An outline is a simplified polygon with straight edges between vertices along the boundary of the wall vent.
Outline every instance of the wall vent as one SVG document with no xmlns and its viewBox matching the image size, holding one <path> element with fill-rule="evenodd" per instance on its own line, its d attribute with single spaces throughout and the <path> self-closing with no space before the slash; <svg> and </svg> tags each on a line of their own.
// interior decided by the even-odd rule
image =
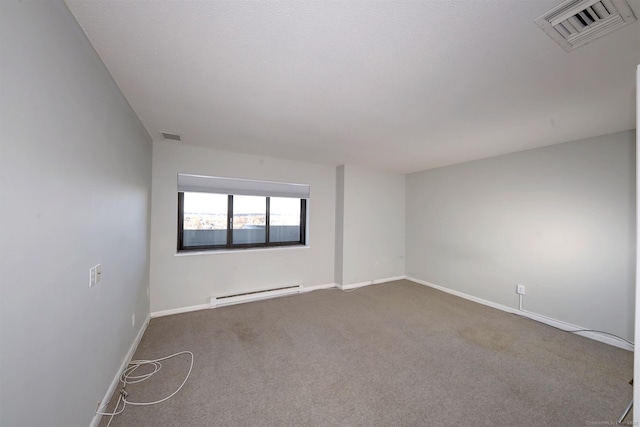
<svg viewBox="0 0 640 427">
<path fill-rule="evenodd" d="M 554 40 L 568 52 L 586 44 L 637 20 L 626 0 L 568 0 L 537 18 L 533 21 Z"/>
<path fill-rule="evenodd" d="M 181 137 L 180 135 L 164 132 L 160 132 L 164 140 L 181 141 Z"/>
</svg>

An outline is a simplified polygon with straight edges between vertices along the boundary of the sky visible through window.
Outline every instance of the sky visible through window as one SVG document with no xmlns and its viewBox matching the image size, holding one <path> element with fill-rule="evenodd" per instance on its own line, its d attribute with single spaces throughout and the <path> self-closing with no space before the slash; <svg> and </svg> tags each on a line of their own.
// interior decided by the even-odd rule
<svg viewBox="0 0 640 427">
<path fill-rule="evenodd" d="M 184 192 L 184 229 L 188 230 L 207 229 L 226 229 L 228 195 L 206 193 Z M 234 196 L 234 228 L 237 229 L 252 225 L 265 225 L 266 217 L 266 198 L 261 196 Z M 290 198 L 270 197 L 270 225 L 275 226 L 300 225 L 300 199 Z"/>
<path fill-rule="evenodd" d="M 185 193 L 185 213 L 194 214 L 221 213 L 227 213 L 227 195 L 204 193 Z"/>
</svg>

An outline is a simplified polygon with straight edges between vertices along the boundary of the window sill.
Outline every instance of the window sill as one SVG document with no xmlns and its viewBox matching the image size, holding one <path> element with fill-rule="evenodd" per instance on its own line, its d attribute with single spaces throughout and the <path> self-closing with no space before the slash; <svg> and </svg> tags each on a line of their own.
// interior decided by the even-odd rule
<svg viewBox="0 0 640 427">
<path fill-rule="evenodd" d="M 310 248 L 310 245 L 297 245 L 295 246 L 277 246 L 257 248 L 235 249 L 208 250 L 198 251 L 184 251 L 175 253 L 174 256 L 178 257 L 189 256 L 211 255 L 222 254 L 238 253 L 255 252 L 276 251 L 285 250 L 295 250 L 306 249 Z"/>
</svg>

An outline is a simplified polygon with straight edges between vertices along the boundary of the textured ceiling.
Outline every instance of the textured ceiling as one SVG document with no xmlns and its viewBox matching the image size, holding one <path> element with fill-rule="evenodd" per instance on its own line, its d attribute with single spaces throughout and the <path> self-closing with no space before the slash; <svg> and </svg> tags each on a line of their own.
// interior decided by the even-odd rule
<svg viewBox="0 0 640 427">
<path fill-rule="evenodd" d="M 151 136 L 159 140 L 161 131 L 181 134 L 185 143 L 260 155 L 334 164 L 352 164 L 381 170 L 410 172 L 635 128 L 635 69 L 640 60 L 640 21 L 567 54 L 534 24 L 534 19 L 561 1 L 557 0 L 498 0 L 391 2 L 320 2 L 124 1 L 66 0 L 70 8 Z M 637 18 L 640 14 L 640 0 L 629 1 Z"/>
</svg>

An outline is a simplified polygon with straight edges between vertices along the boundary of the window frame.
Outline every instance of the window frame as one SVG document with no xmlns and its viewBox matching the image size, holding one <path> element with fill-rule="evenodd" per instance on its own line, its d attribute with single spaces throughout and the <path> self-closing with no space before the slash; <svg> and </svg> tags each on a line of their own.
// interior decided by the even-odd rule
<svg viewBox="0 0 640 427">
<path fill-rule="evenodd" d="M 266 200 L 265 239 L 265 243 L 249 243 L 245 244 L 233 243 L 233 194 L 228 194 L 227 197 L 226 244 L 212 245 L 184 246 L 184 191 L 178 191 L 178 219 L 177 252 L 180 253 L 188 252 L 221 251 L 268 248 L 285 247 L 306 246 L 307 212 L 307 199 L 301 198 L 296 200 L 300 200 L 300 227 L 299 240 L 295 241 L 277 242 L 270 242 L 270 198 L 273 196 L 263 196 Z"/>
</svg>

